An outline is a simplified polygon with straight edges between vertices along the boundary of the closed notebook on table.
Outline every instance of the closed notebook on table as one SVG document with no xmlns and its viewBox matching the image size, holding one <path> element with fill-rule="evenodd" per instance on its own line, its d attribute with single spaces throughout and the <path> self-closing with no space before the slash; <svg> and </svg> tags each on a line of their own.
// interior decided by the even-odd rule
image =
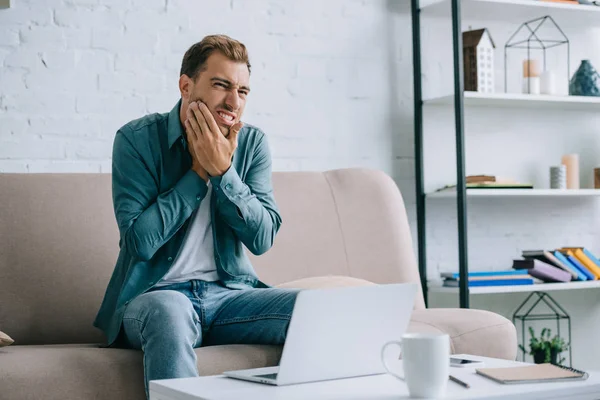
<svg viewBox="0 0 600 400">
<path fill-rule="evenodd" d="M 481 368 L 476 370 L 476 373 L 500 383 L 505 384 L 522 384 L 533 383 L 556 382 L 584 380 L 590 377 L 586 372 L 563 366 L 554 365 L 549 363 L 540 364 L 503 368 Z"/>
</svg>

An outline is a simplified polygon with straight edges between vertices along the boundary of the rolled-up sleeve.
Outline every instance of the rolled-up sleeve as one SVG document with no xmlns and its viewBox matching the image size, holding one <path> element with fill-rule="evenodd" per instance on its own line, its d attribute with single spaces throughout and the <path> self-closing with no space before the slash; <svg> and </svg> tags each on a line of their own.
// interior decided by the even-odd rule
<svg viewBox="0 0 600 400">
<path fill-rule="evenodd" d="M 245 181 L 242 180 L 233 166 L 229 168 L 227 172 L 221 176 L 210 178 L 217 201 L 217 210 L 226 222 L 235 232 L 244 245 L 255 255 L 263 254 L 272 247 L 275 237 L 282 223 L 281 217 L 274 198 L 272 184 L 272 171 L 271 156 L 265 134 L 260 134 Z"/>
</svg>

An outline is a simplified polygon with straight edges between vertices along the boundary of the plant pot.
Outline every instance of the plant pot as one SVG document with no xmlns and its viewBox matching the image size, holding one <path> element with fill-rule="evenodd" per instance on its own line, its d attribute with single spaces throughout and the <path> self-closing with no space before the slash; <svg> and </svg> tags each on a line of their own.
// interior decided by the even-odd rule
<svg viewBox="0 0 600 400">
<path fill-rule="evenodd" d="M 559 351 L 553 349 L 552 351 L 551 349 L 551 363 L 555 365 L 558 365 L 559 356 L 560 352 L 557 352 Z"/>
<path fill-rule="evenodd" d="M 546 354 L 544 351 L 540 351 L 533 354 L 534 362 L 536 364 L 540 364 L 545 363 L 545 358 Z M 558 356 L 560 353 L 556 350 L 551 350 L 550 355 L 550 363 L 556 365 L 558 365 Z"/>
<path fill-rule="evenodd" d="M 533 355 L 534 363 L 537 364 L 541 364 L 545 362 L 545 352 L 541 351 L 539 352 L 535 352 Z"/>
</svg>

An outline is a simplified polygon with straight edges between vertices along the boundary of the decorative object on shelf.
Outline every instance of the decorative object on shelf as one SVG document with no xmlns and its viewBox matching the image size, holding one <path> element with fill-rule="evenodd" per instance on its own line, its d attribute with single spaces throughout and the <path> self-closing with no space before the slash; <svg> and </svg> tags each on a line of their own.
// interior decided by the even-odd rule
<svg viewBox="0 0 600 400">
<path fill-rule="evenodd" d="M 600 75 L 592 65 L 589 60 L 582 60 L 580 65 L 570 81 L 569 88 L 569 94 L 576 96 L 600 96 Z"/>
<path fill-rule="evenodd" d="M 481 29 L 463 32 L 463 53 L 464 75 L 464 86 L 466 91 L 472 91 L 484 93 L 495 93 L 494 64 L 494 53 L 495 45 L 488 29 Z"/>
<path fill-rule="evenodd" d="M 536 364 L 549 363 L 556 365 L 561 365 L 565 360 L 564 356 L 558 360 L 558 356 L 563 352 L 569 349 L 569 345 L 558 334 L 551 338 L 551 329 L 547 328 L 542 329 L 540 337 L 536 338 L 534 330 L 530 325 L 529 330 L 530 336 L 529 348 L 530 348 L 528 353 L 522 344 L 519 345 L 520 349 L 525 353 L 532 355 Z"/>
<path fill-rule="evenodd" d="M 508 51 L 515 49 L 526 49 L 526 54 L 523 64 L 523 79 L 521 90 L 523 93 L 534 94 L 558 94 L 557 84 L 559 83 L 556 78 L 551 72 L 554 69 L 548 69 L 547 62 L 547 49 L 566 45 L 566 61 L 567 79 L 566 83 L 568 83 L 570 78 L 570 44 L 567 37 L 551 16 L 545 16 L 521 24 L 518 29 L 514 32 L 505 45 L 504 50 L 504 62 L 505 92 L 508 92 Z M 542 65 L 540 68 L 539 61 L 531 56 L 533 50 L 541 50 L 542 60 Z M 553 31 L 540 34 L 540 29 Z M 542 85 L 542 78 L 543 77 L 544 85 Z"/>
<path fill-rule="evenodd" d="M 530 60 L 528 59 L 523 61 L 523 74 L 522 89 L 522 93 L 529 94 L 540 94 L 540 75 L 539 60 Z"/>
<path fill-rule="evenodd" d="M 596 189 L 600 189 L 600 168 L 595 168 L 594 171 L 594 188 Z"/>
<path fill-rule="evenodd" d="M 564 351 L 568 350 L 569 354 L 569 366 L 572 366 L 571 325 L 570 316 L 561 305 L 546 292 L 534 291 L 522 302 L 512 316 L 513 323 L 519 333 L 519 325 L 516 321 L 520 321 L 520 341 L 519 348 L 522 352 L 522 361 L 525 361 L 525 355 L 529 354 L 533 356 L 536 363 L 541 359 L 545 361 L 548 349 L 550 351 L 549 358 L 552 363 L 553 354 L 552 349 L 556 354 L 556 362 L 561 364 L 565 361 L 563 357 L 558 361 L 558 355 Z M 529 352 L 524 348 L 525 339 L 525 326 L 528 321 L 545 321 L 554 321 L 556 324 L 557 334 L 554 338 L 550 338 L 551 333 L 549 329 L 543 330 L 540 339 L 536 338 L 531 326 L 528 328 L 531 335 Z M 566 321 L 567 329 L 566 344 L 561 335 L 561 322 Z M 544 306 L 541 314 L 534 312 L 535 308 Z M 523 313 L 519 313 L 523 310 L 527 310 Z"/>
<path fill-rule="evenodd" d="M 559 166 L 550 166 L 550 189 L 567 189 L 567 169 L 565 165 L 561 165 Z"/>
<path fill-rule="evenodd" d="M 561 164 L 566 166 L 567 176 L 567 189 L 580 189 L 579 170 L 579 154 L 566 154 L 568 155 L 563 155 Z"/>
<path fill-rule="evenodd" d="M 510 178 L 502 178 L 491 175 L 470 175 L 465 177 L 466 189 L 533 189 L 533 184 L 527 183 L 522 183 Z M 456 184 L 450 184 L 436 190 L 437 192 L 456 188 Z"/>
<path fill-rule="evenodd" d="M 556 74 L 552 70 L 548 70 L 543 72 L 540 76 L 540 93 L 548 95 L 557 95 L 558 93 L 556 82 Z"/>
</svg>

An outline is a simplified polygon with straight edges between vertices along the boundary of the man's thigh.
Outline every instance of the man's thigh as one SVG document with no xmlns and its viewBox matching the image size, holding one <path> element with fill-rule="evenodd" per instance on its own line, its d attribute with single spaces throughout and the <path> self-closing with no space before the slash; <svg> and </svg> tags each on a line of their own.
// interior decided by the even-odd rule
<svg viewBox="0 0 600 400">
<path fill-rule="evenodd" d="M 203 345 L 234 344 L 284 344 L 286 334 L 298 291 L 297 289 L 285 289 L 269 288 L 267 289 L 254 289 L 235 291 L 228 296 L 217 309 L 214 317 L 211 322 L 210 327 L 203 341 Z"/>
<path fill-rule="evenodd" d="M 142 294 L 132 300 L 126 308 L 123 316 L 122 329 L 122 339 L 126 347 L 136 349 L 143 349 L 145 341 L 150 337 L 175 337 L 183 334 L 189 339 L 194 338 L 195 347 L 200 345 L 201 337 L 201 325 L 192 303 L 186 295 L 178 291 L 172 290 L 157 290 Z"/>
</svg>

